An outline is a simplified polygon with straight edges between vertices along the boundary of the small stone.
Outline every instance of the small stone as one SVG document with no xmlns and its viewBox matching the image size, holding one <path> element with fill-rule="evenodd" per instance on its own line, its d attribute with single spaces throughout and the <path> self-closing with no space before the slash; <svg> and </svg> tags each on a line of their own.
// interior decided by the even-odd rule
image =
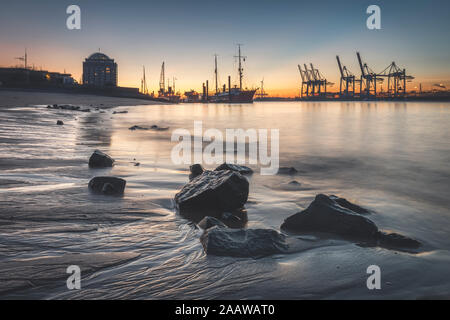
<svg viewBox="0 0 450 320">
<path fill-rule="evenodd" d="M 278 174 L 282 174 L 293 175 L 299 172 L 298 171 L 298 170 L 293 167 L 280 167 L 278 170 Z"/>
<path fill-rule="evenodd" d="M 126 185 L 126 181 L 120 178 L 108 176 L 98 176 L 91 179 L 88 186 L 90 190 L 95 193 L 99 193 L 109 195 L 119 195 L 123 194 Z"/>
<path fill-rule="evenodd" d="M 114 162 L 114 159 L 113 159 L 108 155 L 96 149 L 89 159 L 89 167 L 93 168 L 106 167 L 112 167 Z"/>
</svg>

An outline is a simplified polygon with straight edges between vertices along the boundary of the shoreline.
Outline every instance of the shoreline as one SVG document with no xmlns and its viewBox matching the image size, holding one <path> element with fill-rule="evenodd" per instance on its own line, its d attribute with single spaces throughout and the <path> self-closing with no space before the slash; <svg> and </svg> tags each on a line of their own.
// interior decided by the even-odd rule
<svg viewBox="0 0 450 320">
<path fill-rule="evenodd" d="M 133 98 L 127 98 L 89 94 L 69 93 L 65 93 L 42 91 L 38 91 L 22 89 L 0 89 L 0 108 L 25 107 L 35 105 L 43 105 L 64 104 L 88 106 L 102 108 L 110 108 L 122 106 L 151 105 L 155 105 L 170 104 L 163 102 Z"/>
</svg>

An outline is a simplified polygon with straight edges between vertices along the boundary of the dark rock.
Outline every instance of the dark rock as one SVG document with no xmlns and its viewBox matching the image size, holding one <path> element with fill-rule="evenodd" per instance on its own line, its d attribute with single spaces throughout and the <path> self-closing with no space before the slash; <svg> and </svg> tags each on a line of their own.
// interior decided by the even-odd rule
<svg viewBox="0 0 450 320">
<path fill-rule="evenodd" d="M 93 168 L 106 167 L 112 167 L 114 162 L 114 159 L 113 159 L 108 155 L 98 150 L 95 150 L 93 154 L 91 156 L 89 160 L 89 167 Z"/>
<path fill-rule="evenodd" d="M 199 227 L 205 230 L 215 226 L 220 227 L 226 228 L 227 226 L 222 222 L 216 218 L 209 216 L 205 216 L 198 224 Z"/>
<path fill-rule="evenodd" d="M 281 227 L 286 230 L 298 232 L 321 232 L 333 234 L 348 238 L 361 239 L 372 239 L 376 236 L 378 229 L 376 225 L 370 220 L 358 214 L 347 208 L 343 207 L 332 198 L 320 193 L 311 204 L 306 209 L 287 218 L 284 222 Z"/>
<path fill-rule="evenodd" d="M 282 174 L 293 175 L 299 172 L 298 171 L 298 170 L 293 167 L 280 167 L 278 170 L 277 174 Z"/>
<path fill-rule="evenodd" d="M 245 166 L 233 164 L 225 163 L 223 163 L 215 169 L 215 171 L 224 170 L 229 170 L 238 172 L 241 174 L 252 174 L 253 172 L 254 171 L 250 168 Z"/>
<path fill-rule="evenodd" d="M 137 125 L 135 125 L 131 127 L 130 126 L 129 130 L 151 130 L 160 131 L 164 131 L 169 129 L 169 127 L 160 127 L 156 125 L 153 125 L 149 127 L 144 127 Z"/>
<path fill-rule="evenodd" d="M 136 125 L 133 126 L 128 129 L 131 130 L 148 130 L 148 128 L 143 127 Z"/>
<path fill-rule="evenodd" d="M 90 190 L 96 193 L 100 193 L 110 195 L 120 195 L 124 193 L 126 182 L 125 180 L 120 178 L 107 176 L 101 176 L 91 179 L 88 186 Z"/>
<path fill-rule="evenodd" d="M 113 114 L 124 114 L 128 113 L 128 111 L 113 111 Z"/>
<path fill-rule="evenodd" d="M 82 112 L 90 112 L 92 111 L 88 108 L 84 109 L 79 110 Z"/>
<path fill-rule="evenodd" d="M 63 121 L 61 120 L 57 120 L 56 124 L 59 125 L 64 125 Z"/>
<path fill-rule="evenodd" d="M 140 166 L 140 164 L 141 163 L 137 162 L 133 165 L 136 166 Z"/>
<path fill-rule="evenodd" d="M 191 180 L 202 174 L 204 171 L 204 169 L 201 164 L 195 164 L 191 165 L 189 169 L 190 169 L 191 174 L 189 176 L 189 180 Z"/>
<path fill-rule="evenodd" d="M 260 257 L 285 252 L 288 248 L 284 236 L 275 230 L 269 229 L 231 229 L 218 226 L 214 226 L 205 230 L 200 239 L 206 254 L 222 256 L 245 257 Z"/>
<path fill-rule="evenodd" d="M 169 127 L 160 127 L 156 125 L 152 125 L 150 128 L 150 129 L 160 131 L 164 131 L 169 129 Z"/>
<path fill-rule="evenodd" d="M 52 106 L 47 106 L 47 108 L 49 108 L 65 110 L 77 111 L 80 110 L 80 106 L 66 105 L 59 105 L 55 104 L 51 107 Z"/>
<path fill-rule="evenodd" d="M 221 214 L 220 219 L 226 225 L 231 228 L 243 228 L 246 224 L 248 221 L 247 211 L 241 208 L 232 212 L 224 212 Z"/>
<path fill-rule="evenodd" d="M 280 228 L 287 230 L 296 232 L 309 233 L 322 232 L 337 235 L 344 238 L 363 241 L 359 245 L 368 246 L 379 246 L 389 248 L 417 248 L 421 246 L 421 242 L 396 233 L 386 233 L 378 230 L 378 227 L 370 220 L 351 209 L 355 209 L 361 213 L 367 213 L 367 210 L 351 203 L 344 199 L 334 196 L 329 197 L 320 193 L 311 204 L 304 210 L 286 219 Z"/>
<path fill-rule="evenodd" d="M 370 213 L 370 211 L 362 207 L 357 205 L 350 202 L 344 198 L 341 198 L 334 195 L 330 195 L 330 198 L 336 202 L 341 206 L 345 208 L 349 209 L 357 213 L 362 214 L 366 214 Z"/>
<path fill-rule="evenodd" d="M 411 248 L 411 249 L 420 247 L 421 243 L 418 241 L 402 235 L 395 233 L 387 233 L 379 231 L 377 235 L 377 238 L 379 242 L 379 245 L 383 247 L 394 248 Z"/>
<path fill-rule="evenodd" d="M 204 212 L 213 212 L 215 216 L 226 211 L 233 211 L 242 207 L 247 201 L 249 190 L 249 184 L 246 178 L 237 172 L 225 170 L 219 171 L 206 171 L 201 174 L 185 185 L 180 192 L 175 195 L 175 200 L 177 208 L 181 214 L 195 219 L 193 215 L 201 216 L 199 220 L 206 215 L 211 215 Z"/>
</svg>

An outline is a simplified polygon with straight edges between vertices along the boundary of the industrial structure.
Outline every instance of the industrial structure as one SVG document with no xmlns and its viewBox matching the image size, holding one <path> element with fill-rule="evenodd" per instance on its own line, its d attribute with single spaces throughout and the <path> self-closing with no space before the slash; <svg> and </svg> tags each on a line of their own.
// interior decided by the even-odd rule
<svg viewBox="0 0 450 320">
<path fill-rule="evenodd" d="M 168 78 L 167 91 L 166 89 L 165 78 L 166 80 L 165 71 L 165 62 L 163 62 L 161 67 L 160 80 L 159 85 L 158 98 L 162 99 L 169 102 L 178 103 L 180 100 L 180 95 L 175 92 L 175 82 L 176 78 L 174 76 L 173 79 L 173 84 L 171 87 Z"/>
<path fill-rule="evenodd" d="M 387 78 L 387 89 L 386 94 L 390 97 L 402 97 L 406 96 L 406 82 L 410 82 L 414 77 L 406 74 L 406 69 L 402 69 L 397 66 L 395 62 L 393 62 L 388 66 L 377 76 Z"/>
<path fill-rule="evenodd" d="M 264 78 L 260 81 L 261 85 L 259 89 L 256 94 L 258 100 L 263 100 L 268 94 L 265 92 L 264 87 Z"/>
<path fill-rule="evenodd" d="M 100 52 L 96 52 L 84 60 L 83 65 L 83 85 L 87 86 L 96 87 L 117 87 L 117 63 L 106 55 Z"/>
<path fill-rule="evenodd" d="M 336 56 L 337 61 L 341 77 L 340 78 L 340 87 L 339 96 L 342 97 L 354 97 L 355 95 L 355 83 L 360 80 L 355 80 L 355 75 L 350 72 L 346 66 L 342 66 L 339 56 Z"/>
<path fill-rule="evenodd" d="M 406 69 L 398 67 L 394 61 L 382 71 L 378 73 L 374 72 L 362 59 L 360 53 L 356 51 L 357 60 L 360 68 L 361 74 L 359 78 L 350 71 L 346 66 L 342 64 L 338 55 L 336 58 L 340 74 L 339 89 L 339 93 L 338 97 L 342 99 L 371 99 L 382 98 L 402 98 L 406 96 L 406 83 L 411 81 L 414 77 L 406 74 Z M 300 91 L 300 98 L 327 97 L 327 86 L 333 85 L 310 63 L 310 70 L 305 63 L 303 70 L 300 64 L 298 67 L 302 81 Z M 387 88 L 383 91 L 382 84 L 386 84 L 387 79 Z M 359 92 L 356 91 L 357 84 L 359 84 Z"/>
<path fill-rule="evenodd" d="M 301 98 L 305 94 L 307 98 L 310 97 L 314 97 L 321 96 L 325 97 L 327 93 L 327 86 L 331 86 L 335 83 L 328 82 L 326 78 L 322 75 L 318 69 L 315 69 L 312 63 L 310 63 L 311 70 L 306 66 L 308 65 L 304 64 L 304 71 L 299 64 L 298 67 L 302 80 L 300 94 Z"/>
<path fill-rule="evenodd" d="M 377 83 L 383 82 L 383 78 L 379 77 L 377 78 L 378 75 L 370 68 L 369 68 L 367 64 L 363 62 L 359 52 L 356 53 L 361 72 L 360 85 L 360 97 L 364 97 L 368 98 L 377 96 Z"/>
<path fill-rule="evenodd" d="M 141 80 L 140 92 L 143 94 L 148 95 L 149 93 L 147 85 L 146 77 L 145 72 L 145 66 L 143 66 L 143 76 Z"/>
</svg>

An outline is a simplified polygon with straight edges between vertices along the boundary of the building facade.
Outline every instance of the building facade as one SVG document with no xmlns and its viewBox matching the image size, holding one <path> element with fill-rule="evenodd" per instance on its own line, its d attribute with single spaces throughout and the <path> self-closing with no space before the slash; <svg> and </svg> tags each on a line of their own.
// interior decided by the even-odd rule
<svg viewBox="0 0 450 320">
<path fill-rule="evenodd" d="M 98 52 L 89 56 L 83 63 L 83 85 L 89 86 L 102 87 L 117 87 L 117 63 L 106 55 L 102 53 Z"/>
<path fill-rule="evenodd" d="M 51 72 L 44 70 L 37 70 L 29 68 L 14 68 L 0 68 L 0 86 L 11 87 L 67 87 L 76 86 L 77 82 L 72 78 L 71 74 L 55 72 Z"/>
</svg>

